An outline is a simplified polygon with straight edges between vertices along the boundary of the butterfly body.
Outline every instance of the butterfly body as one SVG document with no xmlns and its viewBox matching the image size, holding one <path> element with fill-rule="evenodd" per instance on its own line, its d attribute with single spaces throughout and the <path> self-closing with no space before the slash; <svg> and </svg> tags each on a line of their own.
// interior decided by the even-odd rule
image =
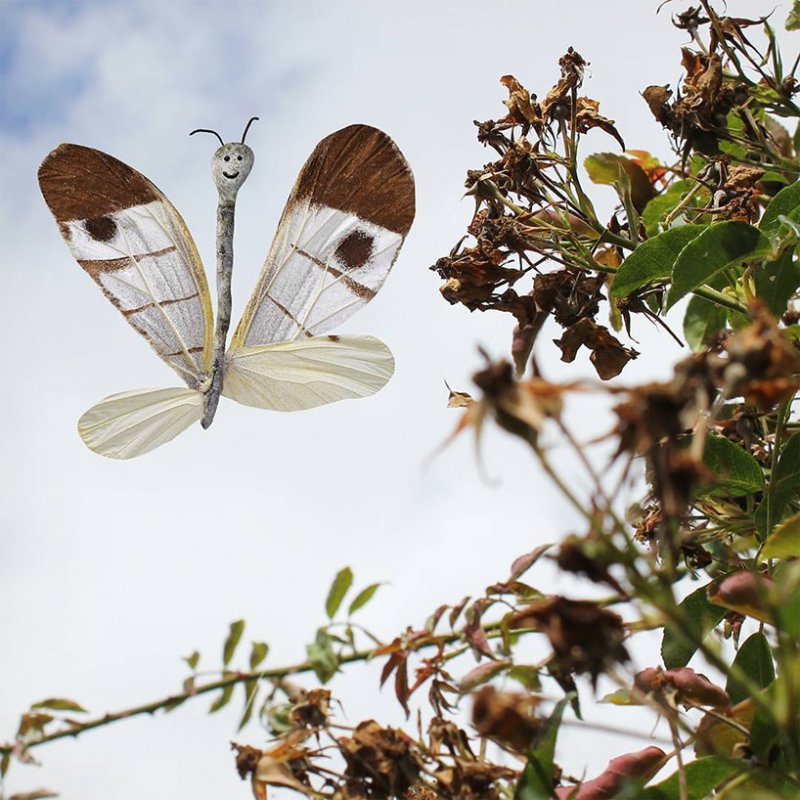
<svg viewBox="0 0 800 800">
<path fill-rule="evenodd" d="M 216 151 L 212 160 L 212 176 L 219 195 L 216 232 L 217 294 L 217 315 L 210 381 L 205 397 L 204 412 L 201 422 L 203 428 L 209 428 L 215 415 L 224 382 L 224 360 L 232 309 L 231 282 L 233 263 L 233 244 L 236 200 L 238 192 L 251 171 L 254 161 L 253 151 L 244 142 L 222 144 Z"/>
<path fill-rule="evenodd" d="M 301 170 L 254 291 L 226 350 L 231 313 L 230 284 L 236 195 L 253 164 L 252 150 L 242 143 L 223 144 L 214 155 L 212 170 L 219 196 L 217 219 L 217 318 L 215 327 L 208 285 L 197 249 L 181 216 L 162 192 L 136 170 L 100 151 L 72 144 L 61 145 L 44 160 L 39 171 L 40 188 L 74 257 L 126 319 L 182 378 L 188 389 L 134 391 L 111 396 L 87 411 L 79 422 L 79 433 L 90 448 L 107 457 L 128 458 L 148 452 L 200 420 L 206 428 L 213 418 L 220 395 L 257 407 L 286 411 L 372 394 L 390 379 L 394 365 L 390 350 L 373 336 L 324 335 L 374 297 L 383 284 L 414 219 L 414 183 L 410 168 L 394 143 L 383 131 L 355 124 L 323 138 Z"/>
</svg>

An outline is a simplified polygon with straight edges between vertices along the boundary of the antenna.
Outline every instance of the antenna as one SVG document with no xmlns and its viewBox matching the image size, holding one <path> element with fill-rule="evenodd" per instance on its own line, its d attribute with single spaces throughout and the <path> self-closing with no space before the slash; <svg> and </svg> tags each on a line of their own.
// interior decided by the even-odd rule
<svg viewBox="0 0 800 800">
<path fill-rule="evenodd" d="M 253 116 L 248 122 L 246 126 L 240 143 L 245 144 L 245 139 L 250 127 L 254 121 L 259 120 L 259 117 Z"/>
<path fill-rule="evenodd" d="M 225 145 L 220 135 L 216 131 L 208 129 L 196 129 L 191 131 L 189 135 L 194 135 L 194 134 L 202 132 L 211 134 L 217 137 L 221 145 Z"/>
</svg>

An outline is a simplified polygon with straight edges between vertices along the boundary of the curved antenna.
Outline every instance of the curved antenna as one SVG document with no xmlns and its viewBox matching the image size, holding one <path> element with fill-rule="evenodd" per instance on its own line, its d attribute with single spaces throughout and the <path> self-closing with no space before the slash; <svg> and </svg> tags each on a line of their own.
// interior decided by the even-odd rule
<svg viewBox="0 0 800 800">
<path fill-rule="evenodd" d="M 208 129 L 196 129 L 191 131 L 189 135 L 194 135 L 194 134 L 202 132 L 211 134 L 217 137 L 221 145 L 225 145 L 220 135 L 216 131 Z"/>
<path fill-rule="evenodd" d="M 240 143 L 245 144 L 245 139 L 250 127 L 254 121 L 259 120 L 259 117 L 253 116 L 248 122 L 246 126 Z"/>
</svg>

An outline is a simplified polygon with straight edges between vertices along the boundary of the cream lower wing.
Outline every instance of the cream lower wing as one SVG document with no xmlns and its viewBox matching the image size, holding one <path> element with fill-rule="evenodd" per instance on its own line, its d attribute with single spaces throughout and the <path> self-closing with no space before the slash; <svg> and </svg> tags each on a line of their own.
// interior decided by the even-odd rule
<svg viewBox="0 0 800 800">
<path fill-rule="evenodd" d="M 181 388 L 152 390 L 133 390 L 105 398 L 82 415 L 78 423 L 79 434 L 89 448 L 102 456 L 118 459 L 127 459 L 142 455 L 171 440 L 203 416 L 204 396 L 200 391 Z"/>
<path fill-rule="evenodd" d="M 343 335 L 339 336 L 320 336 L 263 346 L 234 348 L 227 353 L 222 394 L 244 405 L 279 411 L 293 411 L 307 409 L 344 399 L 367 397 L 381 389 L 390 379 L 394 371 L 394 359 L 388 347 L 376 337 L 362 335 Z"/>
</svg>

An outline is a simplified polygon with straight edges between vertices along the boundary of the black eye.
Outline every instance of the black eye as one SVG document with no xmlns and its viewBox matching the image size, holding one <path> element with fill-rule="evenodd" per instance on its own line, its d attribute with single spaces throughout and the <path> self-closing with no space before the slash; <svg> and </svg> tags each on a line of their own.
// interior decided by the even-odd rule
<svg viewBox="0 0 800 800">
<path fill-rule="evenodd" d="M 230 161 L 230 156 L 226 155 L 225 157 L 224 155 L 224 161 L 226 161 L 226 162 Z"/>
<path fill-rule="evenodd" d="M 240 154 L 238 157 L 239 162 L 240 161 L 241 161 L 243 157 Z"/>
</svg>

